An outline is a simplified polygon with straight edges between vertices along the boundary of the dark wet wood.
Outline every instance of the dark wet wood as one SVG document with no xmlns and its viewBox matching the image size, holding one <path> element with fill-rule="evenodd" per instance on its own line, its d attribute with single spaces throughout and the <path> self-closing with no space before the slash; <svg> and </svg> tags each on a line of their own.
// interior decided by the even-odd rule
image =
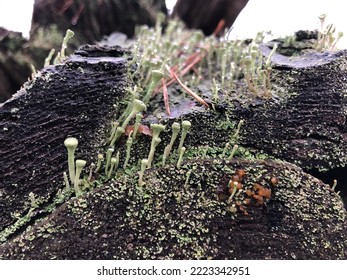
<svg viewBox="0 0 347 280">
<path fill-rule="evenodd" d="M 206 35 L 210 35 L 214 32 L 221 20 L 224 20 L 224 26 L 219 33 L 223 33 L 226 28 L 230 28 L 236 19 L 239 14 L 248 2 L 248 0 L 213 0 L 209 1 L 189 0 L 178 0 L 174 8 L 173 12 L 173 16 L 177 16 L 185 22 L 189 28 L 201 29 Z"/>
<path fill-rule="evenodd" d="M 345 259 L 347 255 L 346 236 L 346 211 L 340 198 L 331 188 L 301 170 L 344 168 L 347 162 L 346 111 L 346 75 L 347 51 L 333 53 L 313 53 L 290 59 L 279 54 L 273 55 L 273 96 L 269 99 L 255 98 L 242 86 L 244 100 L 236 98 L 215 104 L 215 110 L 197 107 L 184 110 L 174 118 L 162 117 L 161 122 L 168 125 L 180 119 L 191 120 L 192 127 L 185 143 L 187 149 L 206 147 L 223 147 L 235 130 L 221 125 L 244 120 L 240 135 L 239 144 L 257 153 L 264 152 L 269 156 L 296 164 L 274 162 L 270 160 L 260 161 L 236 160 L 230 163 L 219 160 L 195 160 L 178 171 L 173 165 L 148 171 L 149 195 L 145 200 L 137 187 L 137 175 L 102 186 L 78 200 L 71 200 L 27 232 L 17 232 L 10 241 L 1 245 L 0 252 L 3 258 L 107 259 L 112 258 L 198 258 L 191 246 L 206 248 L 203 258 L 278 259 Z M 24 214 L 28 209 L 28 194 L 32 192 L 43 197 L 52 197 L 63 183 L 62 172 L 67 170 L 67 157 L 63 141 L 68 136 L 75 136 L 81 142 L 76 156 L 93 162 L 104 143 L 109 122 L 117 110 L 112 105 L 123 100 L 127 66 L 122 50 L 88 46 L 78 52 L 64 63 L 44 70 L 11 99 L 0 107 L 0 139 L 2 146 L 0 153 L 0 205 L 2 229 L 14 222 L 14 213 Z M 264 204 L 250 204 L 248 215 L 239 207 L 235 220 L 222 211 L 227 205 L 216 202 L 216 193 L 239 168 L 247 169 L 248 176 L 244 186 L 252 187 L 259 180 L 273 190 L 273 196 Z M 130 163 L 137 164 L 138 160 L 147 157 L 151 139 L 147 135 L 139 138 Z M 203 240 L 178 243 L 179 238 L 187 238 L 187 230 L 179 224 L 188 220 L 190 225 L 200 223 L 189 236 L 204 236 Z M 189 183 L 189 192 L 194 198 L 179 204 L 174 198 L 178 192 L 187 195 L 184 187 L 189 169 L 194 171 Z M 42 238 L 42 227 L 53 222 L 54 232 Z M 167 132 L 157 149 L 162 151 L 171 136 Z M 158 224 L 172 235 L 159 237 Z M 269 181 L 273 175 L 280 180 L 278 185 L 271 187 Z M 149 110 L 145 116 L 144 124 L 155 119 Z M 208 197 L 210 203 L 196 204 L 202 197 Z M 266 58 L 271 50 L 264 46 L 261 50 Z M 207 232 L 196 234 L 201 225 Z M 124 156 L 124 147 L 118 147 Z M 196 209 L 186 213 L 183 209 Z M 83 206 L 86 200 L 88 210 Z M 146 249 L 153 253 L 148 256 Z"/>
<path fill-rule="evenodd" d="M 80 143 L 77 152 L 77 157 L 87 160 L 94 158 L 103 142 L 108 125 L 116 111 L 112 104 L 123 98 L 126 74 L 126 61 L 122 56 L 124 52 L 116 48 L 104 50 L 97 47 L 97 54 L 94 47 L 84 47 L 82 51 L 78 52 L 63 64 L 49 67 L 43 70 L 31 81 L 25 84 L 23 88 L 6 102 L 0 105 L 0 140 L 1 144 L 0 155 L 0 212 L 0 231 L 14 221 L 13 212 L 24 213 L 27 209 L 28 196 L 30 192 L 48 199 L 63 185 L 62 173 L 66 170 L 67 158 L 66 148 L 63 143 L 68 136 L 76 137 Z"/>
<path fill-rule="evenodd" d="M 93 191 L 79 200 L 71 200 L 32 228 L 6 243 L 0 245 L 0 259 L 203 259 L 343 259 L 347 257 L 346 214 L 339 196 L 326 185 L 291 164 L 268 161 L 242 161 L 205 160 L 185 162 L 179 170 L 171 165 L 146 172 L 145 179 L 148 183 L 143 187 L 146 194 L 145 199 L 137 184 L 137 176 L 128 178 L 126 183 L 120 179 Z M 216 193 L 222 188 L 227 188 L 227 181 L 241 169 L 246 173 L 241 187 L 253 190 L 256 182 L 272 192 L 262 203 L 242 192 L 228 203 L 219 201 Z M 273 175 L 279 180 L 275 185 L 270 183 Z M 248 205 L 244 205 L 243 199 L 249 199 Z M 187 172 L 192 172 L 187 181 Z"/>
</svg>

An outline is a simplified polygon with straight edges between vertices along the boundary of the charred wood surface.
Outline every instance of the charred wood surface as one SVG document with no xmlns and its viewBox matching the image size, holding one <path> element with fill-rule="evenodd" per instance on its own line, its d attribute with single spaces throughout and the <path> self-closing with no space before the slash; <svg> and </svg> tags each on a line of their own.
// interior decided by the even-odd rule
<svg viewBox="0 0 347 280">
<path fill-rule="evenodd" d="M 95 48 L 85 48 L 70 58 L 64 64 L 48 67 L 40 72 L 8 101 L 0 105 L 0 140 L 1 144 L 0 157 L 0 209 L 1 213 L 0 222 L 0 230 L 12 223 L 14 219 L 13 213 L 24 213 L 28 208 L 28 196 L 30 192 L 47 199 L 57 192 L 63 183 L 62 174 L 66 171 L 67 157 L 66 149 L 63 143 L 68 136 L 76 137 L 80 142 L 77 154 L 78 158 L 89 160 L 95 157 L 100 146 L 105 138 L 105 131 L 111 116 L 115 113 L 114 102 L 121 100 L 124 94 L 126 67 L 126 60 L 122 57 L 123 52 L 116 48 L 105 51 L 99 48 L 95 55 Z"/>
<path fill-rule="evenodd" d="M 307 174 L 294 165 L 279 162 L 206 160 L 187 162 L 179 169 L 171 165 L 146 172 L 146 184 L 142 190 L 137 185 L 137 178 L 128 178 L 126 182 L 121 180 L 116 181 L 81 198 L 72 200 L 64 205 L 53 214 L 11 241 L 0 246 L 0 258 L 7 259 L 208 259 L 346 259 L 346 212 L 338 195 L 327 185 Z M 240 181 L 241 188 L 235 199 L 220 201 L 217 195 L 223 194 L 228 186 L 228 182 L 241 170 L 245 172 Z M 248 195 L 246 190 L 256 192 L 257 185 L 272 194 L 263 200 L 258 199 L 262 196 Z M 275 184 L 273 178 L 279 181 Z"/>
<path fill-rule="evenodd" d="M 273 95 L 271 99 L 254 98 L 244 86 L 241 98 L 227 98 L 215 105 L 215 109 L 205 109 L 190 100 L 188 105 L 181 99 L 170 118 L 148 108 L 143 124 L 160 121 L 169 127 L 157 149 L 162 152 L 170 140 L 170 124 L 181 119 L 190 120 L 193 125 L 185 143 L 186 150 L 210 147 L 209 160 L 199 159 L 185 163 L 180 170 L 172 165 L 147 170 L 145 191 L 138 187 L 138 175 L 121 177 L 79 198 L 68 201 L 47 217 L 22 233 L 18 232 L 0 247 L 0 257 L 17 259 L 28 258 L 93 259 L 124 258 L 200 258 L 279 259 L 346 259 L 346 211 L 340 198 L 331 188 L 301 170 L 344 168 L 346 164 L 346 51 L 334 53 L 313 54 L 290 59 L 280 55 L 273 56 Z M 24 213 L 28 208 L 28 196 L 30 192 L 49 198 L 63 185 L 62 172 L 67 170 L 67 156 L 63 141 L 68 136 L 78 137 L 80 143 L 76 156 L 94 163 L 99 148 L 104 146 L 110 118 L 119 112 L 112 105 L 124 101 L 126 64 L 122 50 L 88 46 L 82 49 L 64 63 L 45 69 L 10 100 L 0 106 L 0 138 L 2 145 L 0 153 L 0 204 L 2 229 L 14 222 L 14 213 Z M 269 157 L 288 161 L 235 160 L 230 162 L 214 158 L 217 148 L 222 149 L 236 129 L 228 126 L 242 119 L 244 123 L 240 132 L 239 145 L 256 154 L 263 152 Z M 228 202 L 222 199 L 230 180 L 241 168 L 246 172 L 239 195 Z M 141 135 L 129 164 L 136 166 L 139 159 L 147 158 L 152 137 Z M 255 183 L 272 192 L 262 201 Z M 207 100 L 212 94 L 206 90 L 199 93 Z M 119 150 L 124 162 L 125 147 L 120 145 Z M 268 55 L 270 49 L 263 47 L 263 55 Z M 279 182 L 274 185 L 273 176 Z M 49 228 L 47 235 L 41 233 Z M 75 246 L 81 240 L 81 245 Z"/>
</svg>

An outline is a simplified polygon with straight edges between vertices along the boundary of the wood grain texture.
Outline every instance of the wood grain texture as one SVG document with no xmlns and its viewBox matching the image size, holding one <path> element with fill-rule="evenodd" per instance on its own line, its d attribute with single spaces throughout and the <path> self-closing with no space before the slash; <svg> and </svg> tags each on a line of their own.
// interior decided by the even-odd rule
<svg viewBox="0 0 347 280">
<path fill-rule="evenodd" d="M 38 196 L 48 198 L 63 186 L 62 172 L 67 170 L 67 153 L 63 142 L 69 136 L 76 137 L 80 143 L 76 152 L 76 156 L 88 161 L 95 159 L 99 148 L 104 143 L 106 128 L 116 111 L 113 105 L 116 101 L 122 99 L 126 82 L 126 60 L 122 57 L 123 52 L 116 48 L 106 51 L 101 48 L 84 47 L 63 64 L 49 67 L 40 71 L 33 80 L 25 84 L 23 88 L 9 100 L 0 106 L 0 210 L 2 214 L 0 220 L 0 230 L 14 221 L 13 213 L 27 211 L 28 203 L 28 195 L 31 191 Z"/>
</svg>

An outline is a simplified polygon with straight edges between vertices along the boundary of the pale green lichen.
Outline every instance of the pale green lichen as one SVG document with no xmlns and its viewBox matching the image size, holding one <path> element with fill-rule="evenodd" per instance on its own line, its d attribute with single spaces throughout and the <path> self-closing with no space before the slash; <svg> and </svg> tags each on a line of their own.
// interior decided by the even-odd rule
<svg viewBox="0 0 347 280">
<path fill-rule="evenodd" d="M 77 139 L 73 137 L 69 137 L 64 141 L 64 145 L 65 145 L 68 151 L 68 161 L 69 173 L 70 181 L 73 182 L 74 182 L 75 178 L 75 167 L 74 154 L 76 149 L 78 145 L 78 141 Z"/>
<path fill-rule="evenodd" d="M 86 163 L 86 161 L 84 160 L 76 160 L 76 172 L 75 176 L 74 185 L 75 193 L 76 197 L 80 196 L 82 194 L 81 190 L 79 186 L 80 182 L 80 176 L 84 167 L 85 167 Z"/>
</svg>

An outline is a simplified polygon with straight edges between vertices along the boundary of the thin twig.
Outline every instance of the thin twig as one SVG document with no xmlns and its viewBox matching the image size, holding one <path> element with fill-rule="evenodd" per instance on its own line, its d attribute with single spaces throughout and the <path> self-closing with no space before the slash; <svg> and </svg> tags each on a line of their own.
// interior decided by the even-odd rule
<svg viewBox="0 0 347 280">
<path fill-rule="evenodd" d="M 201 61 L 201 60 L 205 55 L 200 52 L 196 52 L 187 58 L 182 69 L 176 74 L 178 77 L 182 77 L 183 76 L 193 68 L 197 63 Z M 173 77 L 166 79 L 165 83 L 167 87 L 174 83 L 177 80 Z M 178 71 L 179 67 L 177 64 L 169 69 L 170 73 L 172 71 L 176 73 Z M 155 94 L 162 90 L 163 88 L 164 87 L 160 86 L 154 91 Z"/>
<path fill-rule="evenodd" d="M 166 110 L 167 114 L 170 116 L 171 114 L 169 105 L 168 94 L 167 85 L 166 87 L 165 79 L 163 78 L 161 79 L 163 91 L 163 97 Z"/>
<path fill-rule="evenodd" d="M 182 87 L 186 92 L 202 104 L 208 108 L 209 106 L 203 99 L 191 90 L 185 85 L 183 83 L 176 74 L 176 73 L 172 71 L 168 66 L 167 68 L 168 70 L 173 77 Z"/>
<path fill-rule="evenodd" d="M 225 26 L 226 24 L 225 20 L 223 19 L 221 19 L 218 24 L 213 33 L 214 36 L 218 36 L 218 35 L 222 30 Z"/>
</svg>

